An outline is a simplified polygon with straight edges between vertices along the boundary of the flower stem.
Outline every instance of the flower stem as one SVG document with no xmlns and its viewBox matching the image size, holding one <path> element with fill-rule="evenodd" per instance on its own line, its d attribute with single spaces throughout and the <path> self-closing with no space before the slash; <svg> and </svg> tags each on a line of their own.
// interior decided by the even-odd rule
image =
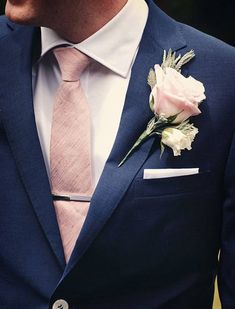
<svg viewBox="0 0 235 309">
<path fill-rule="evenodd" d="M 132 147 L 128 152 L 124 158 L 119 164 L 118 167 L 120 167 L 128 158 L 140 144 L 144 142 L 149 136 L 150 134 L 147 133 L 147 130 L 145 130 L 139 137 Z"/>
<path fill-rule="evenodd" d="M 164 129 L 164 128 L 169 122 L 169 120 L 167 118 L 163 117 L 156 117 L 156 114 L 148 123 L 147 127 L 145 130 L 139 137 L 132 147 L 128 152 L 124 158 L 119 164 L 118 167 L 120 167 L 129 157 L 136 149 L 139 145 L 146 141 L 146 140 L 154 135 L 161 135 L 161 133 Z"/>
</svg>

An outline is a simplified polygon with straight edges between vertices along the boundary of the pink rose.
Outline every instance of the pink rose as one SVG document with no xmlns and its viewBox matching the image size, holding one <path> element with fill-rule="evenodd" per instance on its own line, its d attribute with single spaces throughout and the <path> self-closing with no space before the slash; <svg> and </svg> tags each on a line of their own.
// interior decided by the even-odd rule
<svg viewBox="0 0 235 309">
<path fill-rule="evenodd" d="M 170 68 L 166 68 L 164 72 L 160 65 L 155 65 L 156 85 L 154 86 L 150 95 L 150 102 L 154 99 L 152 108 L 153 112 L 158 115 L 163 114 L 167 118 L 181 112 L 176 118 L 175 123 L 179 123 L 187 119 L 191 116 L 199 115 L 201 112 L 198 107 L 201 102 L 206 98 L 205 94 L 205 89 L 202 83 L 198 81 L 192 77 L 185 77 L 174 69 Z"/>
</svg>

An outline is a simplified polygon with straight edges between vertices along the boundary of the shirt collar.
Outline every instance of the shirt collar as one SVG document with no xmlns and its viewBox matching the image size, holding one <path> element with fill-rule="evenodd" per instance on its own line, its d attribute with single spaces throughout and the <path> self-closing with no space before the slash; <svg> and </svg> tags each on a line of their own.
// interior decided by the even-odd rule
<svg viewBox="0 0 235 309">
<path fill-rule="evenodd" d="M 41 32 L 42 48 L 41 57 L 51 49 L 59 45 L 64 45 L 64 44 L 73 46 L 78 49 L 109 69 L 123 77 L 127 76 L 131 67 L 137 51 L 146 23 L 148 15 L 148 6 L 144 0 L 128 0 L 127 4 L 122 9 L 117 15 L 104 26 L 90 37 L 78 44 L 73 44 L 59 37 L 56 32 L 48 28 L 42 27 Z"/>
</svg>

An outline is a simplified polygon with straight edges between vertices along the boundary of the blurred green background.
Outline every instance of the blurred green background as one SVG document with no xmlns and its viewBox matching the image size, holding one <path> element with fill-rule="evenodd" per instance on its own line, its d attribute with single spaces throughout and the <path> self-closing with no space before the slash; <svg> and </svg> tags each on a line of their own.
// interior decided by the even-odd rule
<svg viewBox="0 0 235 309">
<path fill-rule="evenodd" d="M 156 3 L 166 12 L 171 16 L 180 21 L 186 23 L 195 27 L 203 31 L 219 38 L 235 46 L 235 20 L 234 16 L 235 10 L 235 0 L 156 0 Z M 0 0 L 0 14 L 4 13 L 5 0 Z"/>
</svg>

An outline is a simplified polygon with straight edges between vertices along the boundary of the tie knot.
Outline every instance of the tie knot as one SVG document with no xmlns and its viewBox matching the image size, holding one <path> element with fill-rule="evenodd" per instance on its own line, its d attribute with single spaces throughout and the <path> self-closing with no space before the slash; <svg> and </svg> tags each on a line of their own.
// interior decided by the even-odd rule
<svg viewBox="0 0 235 309">
<path fill-rule="evenodd" d="M 78 50 L 74 48 L 63 47 L 61 48 L 57 48 L 53 50 L 55 56 L 58 62 L 61 72 L 63 81 L 78 81 L 83 71 L 86 69 L 90 62 L 90 58 L 89 57 Z"/>
</svg>

